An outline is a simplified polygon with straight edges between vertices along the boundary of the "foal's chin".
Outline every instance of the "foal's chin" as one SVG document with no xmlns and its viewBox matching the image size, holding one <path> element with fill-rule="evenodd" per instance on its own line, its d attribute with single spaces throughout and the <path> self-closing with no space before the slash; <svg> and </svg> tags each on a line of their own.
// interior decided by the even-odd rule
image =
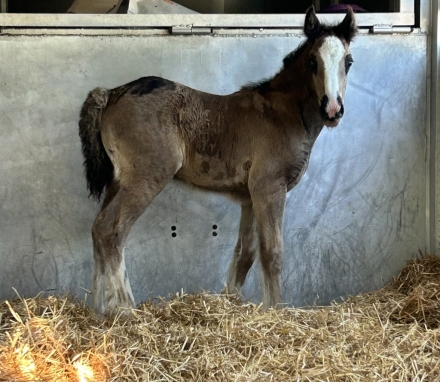
<svg viewBox="0 0 440 382">
<path fill-rule="evenodd" d="M 324 125 L 330 128 L 334 128 L 334 127 L 338 126 L 339 122 L 340 124 L 341 119 L 336 119 L 338 120 L 331 120 L 333 121 L 328 120 L 324 121 Z"/>
</svg>

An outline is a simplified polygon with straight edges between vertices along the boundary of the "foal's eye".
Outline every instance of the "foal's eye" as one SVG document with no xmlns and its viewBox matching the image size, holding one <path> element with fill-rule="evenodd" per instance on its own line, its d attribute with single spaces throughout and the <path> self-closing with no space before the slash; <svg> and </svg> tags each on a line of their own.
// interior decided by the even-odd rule
<svg viewBox="0 0 440 382">
<path fill-rule="evenodd" d="M 353 63 L 354 62 L 352 57 L 351 55 L 347 55 L 345 59 L 345 70 L 347 74 L 349 70 Z"/>
<path fill-rule="evenodd" d="M 314 74 L 318 73 L 317 72 L 317 62 L 316 57 L 312 55 L 309 59 L 308 64 Z"/>
</svg>

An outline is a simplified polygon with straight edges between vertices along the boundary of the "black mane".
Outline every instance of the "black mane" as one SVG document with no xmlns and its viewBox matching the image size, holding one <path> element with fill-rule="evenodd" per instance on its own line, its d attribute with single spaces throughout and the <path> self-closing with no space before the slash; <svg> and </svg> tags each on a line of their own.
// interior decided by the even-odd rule
<svg viewBox="0 0 440 382">
<path fill-rule="evenodd" d="M 305 50 L 306 49 L 308 40 L 307 40 L 303 42 L 294 50 L 284 57 L 283 61 L 283 69 L 285 69 L 297 61 L 300 56 L 302 55 Z"/>
<path fill-rule="evenodd" d="M 270 81 L 271 81 L 273 77 L 265 79 L 255 82 L 250 82 L 240 88 L 240 90 L 256 90 L 262 93 L 266 92 L 271 89 L 270 88 Z"/>
<path fill-rule="evenodd" d="M 296 61 L 301 55 L 304 51 L 307 45 L 308 39 L 299 45 L 295 50 L 286 55 L 283 61 L 283 66 L 282 70 L 285 69 Z M 262 93 L 266 92 L 270 90 L 270 81 L 274 78 L 272 77 L 258 81 L 254 82 L 250 82 L 243 86 L 242 86 L 240 90 L 256 90 Z"/>
</svg>

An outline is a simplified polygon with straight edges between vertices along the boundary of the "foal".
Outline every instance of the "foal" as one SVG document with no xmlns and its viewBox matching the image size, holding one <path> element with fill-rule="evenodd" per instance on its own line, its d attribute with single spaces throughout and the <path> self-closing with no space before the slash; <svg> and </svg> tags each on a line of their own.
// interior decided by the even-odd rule
<svg viewBox="0 0 440 382">
<path fill-rule="evenodd" d="M 99 200 L 105 187 L 105 199 L 93 226 L 94 260 L 93 293 L 94 309 L 101 314 L 115 314 L 117 307 L 130 308 L 135 305 L 125 265 L 124 248 L 131 227 L 152 201 L 173 178 L 184 181 L 204 189 L 226 193 L 240 200 L 242 208 L 239 235 L 227 281 L 227 291 L 239 291 L 258 252 L 261 263 L 263 276 L 263 307 L 274 307 L 281 302 L 280 280 L 283 252 L 283 218 L 286 195 L 300 180 L 307 167 L 312 147 L 324 125 L 331 127 L 337 126 L 344 112 L 343 101 L 349 69 L 353 61 L 348 47 L 356 32 L 353 10 L 349 9 L 343 21 L 337 26 L 322 26 L 311 7 L 305 18 L 304 30 L 307 40 L 297 49 L 285 57 L 281 71 L 269 80 L 244 87 L 238 92 L 225 96 L 209 94 L 157 77 L 145 77 L 111 90 L 98 88 L 90 92 L 82 108 L 79 126 L 86 176 L 90 193 Z"/>
</svg>

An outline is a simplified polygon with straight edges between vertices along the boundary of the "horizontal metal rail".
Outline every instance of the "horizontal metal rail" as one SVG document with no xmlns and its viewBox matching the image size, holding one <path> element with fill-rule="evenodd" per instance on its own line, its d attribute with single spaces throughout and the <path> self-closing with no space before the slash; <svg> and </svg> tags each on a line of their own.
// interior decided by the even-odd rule
<svg viewBox="0 0 440 382">
<path fill-rule="evenodd" d="M 29 27 L 58 28 L 134 28 L 138 29 L 147 28 L 163 28 L 184 25 L 195 27 L 228 28 L 297 28 L 302 26 L 304 21 L 304 14 L 171 14 L 157 14 L 153 15 L 143 14 L 136 15 L 106 14 L 17 14 L 5 13 L 0 15 L 0 27 L 18 27 L 25 28 Z M 368 27 L 382 24 L 398 26 L 413 26 L 415 18 L 414 13 L 365 13 L 356 15 L 358 27 Z M 340 14 L 319 14 L 320 19 L 324 22 L 336 23 L 344 17 Z"/>
</svg>

